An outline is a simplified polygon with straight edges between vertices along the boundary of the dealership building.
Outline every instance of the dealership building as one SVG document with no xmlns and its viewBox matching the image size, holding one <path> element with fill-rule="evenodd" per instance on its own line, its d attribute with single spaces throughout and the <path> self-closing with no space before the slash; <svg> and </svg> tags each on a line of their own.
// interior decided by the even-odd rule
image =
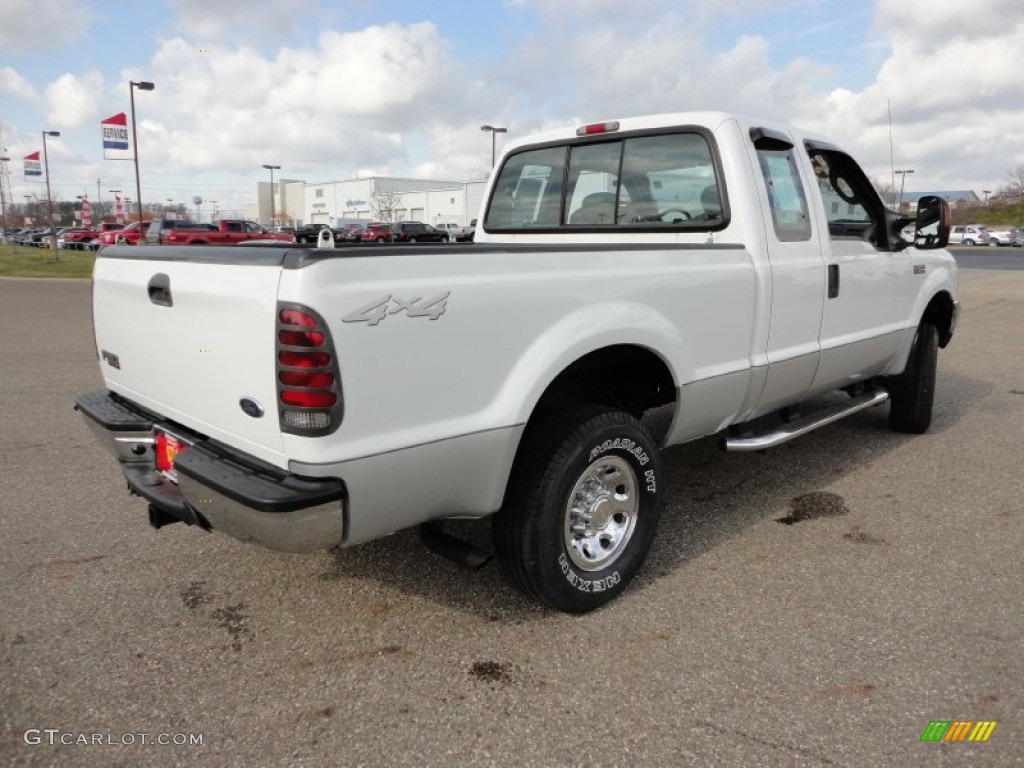
<svg viewBox="0 0 1024 768">
<path fill-rule="evenodd" d="M 486 180 L 470 181 L 452 181 L 373 176 L 322 183 L 309 183 L 302 180 L 284 179 L 257 183 L 257 201 L 246 205 L 246 218 L 271 227 L 272 207 L 274 223 L 278 226 L 296 227 L 312 223 L 325 223 L 334 227 L 346 223 L 387 219 L 392 221 L 411 220 L 435 225 L 448 223 L 464 225 L 476 218 L 482 201 Z"/>
</svg>

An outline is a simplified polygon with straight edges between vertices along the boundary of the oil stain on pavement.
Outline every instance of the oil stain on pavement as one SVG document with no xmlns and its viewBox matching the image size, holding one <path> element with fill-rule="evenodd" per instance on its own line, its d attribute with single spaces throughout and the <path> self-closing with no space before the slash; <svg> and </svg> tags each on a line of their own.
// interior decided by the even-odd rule
<svg viewBox="0 0 1024 768">
<path fill-rule="evenodd" d="M 791 525 L 808 520 L 825 517 L 833 517 L 848 514 L 849 510 L 846 506 L 843 497 L 835 493 L 820 491 L 814 491 L 793 498 L 790 503 L 790 514 L 781 518 L 777 518 L 776 522 Z"/>
</svg>

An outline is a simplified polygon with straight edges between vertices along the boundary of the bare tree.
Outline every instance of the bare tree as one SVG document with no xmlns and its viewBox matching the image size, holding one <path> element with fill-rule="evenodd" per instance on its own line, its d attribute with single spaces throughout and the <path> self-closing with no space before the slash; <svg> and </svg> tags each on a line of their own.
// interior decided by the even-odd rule
<svg viewBox="0 0 1024 768">
<path fill-rule="evenodd" d="M 384 223 L 391 223 L 397 220 L 397 212 L 402 201 L 403 195 L 392 188 L 386 189 L 379 187 L 375 183 L 373 192 L 370 197 L 369 205 L 375 217 Z"/>
<path fill-rule="evenodd" d="M 1010 183 L 1000 188 L 996 193 L 995 197 L 1006 199 L 1012 199 L 1024 197 L 1024 164 L 1020 164 L 1008 171 L 1007 175 L 1010 180 Z"/>
<path fill-rule="evenodd" d="M 878 178 L 869 178 L 872 184 L 886 206 L 890 208 L 895 209 L 900 202 L 899 197 L 899 191 L 888 181 L 884 181 Z"/>
</svg>

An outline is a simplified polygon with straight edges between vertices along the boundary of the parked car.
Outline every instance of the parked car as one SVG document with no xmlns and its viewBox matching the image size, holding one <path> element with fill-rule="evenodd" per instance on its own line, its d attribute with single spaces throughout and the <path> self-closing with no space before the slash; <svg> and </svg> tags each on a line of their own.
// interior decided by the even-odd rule
<svg viewBox="0 0 1024 768">
<path fill-rule="evenodd" d="M 101 246 L 112 245 L 120 243 L 124 243 L 130 245 L 137 245 L 140 239 L 147 232 L 151 222 L 147 220 L 143 220 L 141 231 L 140 230 L 139 222 L 134 222 L 121 229 L 116 229 L 105 231 L 100 234 L 99 241 Z"/>
<path fill-rule="evenodd" d="M 433 225 L 436 229 L 446 232 L 449 236 L 449 240 L 454 240 L 456 231 L 460 226 L 452 222 L 444 222 L 442 223 L 437 223 Z"/>
<path fill-rule="evenodd" d="M 15 233 L 11 240 L 16 244 L 23 245 L 28 245 L 32 237 L 37 234 L 45 233 L 47 231 L 45 228 L 31 227 L 22 229 Z"/>
<path fill-rule="evenodd" d="M 361 235 L 361 241 L 380 244 L 393 242 L 393 234 L 388 224 L 383 222 L 370 222 Z"/>
<path fill-rule="evenodd" d="M 320 232 L 324 229 L 330 229 L 336 242 L 345 241 L 345 227 L 332 227 L 328 224 L 319 222 L 302 226 L 294 230 L 293 234 L 296 243 L 314 243 L 318 242 Z"/>
<path fill-rule="evenodd" d="M 954 225 L 951 229 L 949 240 L 949 244 L 961 244 L 966 246 L 983 245 L 988 244 L 988 239 L 986 229 L 983 225 Z"/>
<path fill-rule="evenodd" d="M 99 232 L 91 228 L 79 227 L 66 229 L 58 238 L 58 248 L 69 250 L 88 250 L 97 246 L 93 245 L 99 236 Z"/>
<path fill-rule="evenodd" d="M 1011 228 L 1001 227 L 987 228 L 988 244 L 992 246 L 1012 246 L 1015 238 L 1014 232 Z"/>
<path fill-rule="evenodd" d="M 472 242 L 474 238 L 477 219 L 473 218 L 468 226 L 458 227 L 454 232 L 454 238 L 456 242 Z"/>
<path fill-rule="evenodd" d="M 271 232 L 256 222 L 238 219 L 222 219 L 211 223 L 188 226 L 176 226 L 169 228 L 157 227 L 158 235 L 153 242 L 163 245 L 231 245 L 247 242 L 262 241 L 295 242 L 292 234 Z M 155 226 L 164 222 L 155 222 Z"/>
<path fill-rule="evenodd" d="M 349 224 L 340 228 L 340 240 L 346 242 L 359 242 L 363 233 L 365 230 L 362 225 L 354 224 Z M 339 236 L 336 232 L 335 238 L 339 241 Z"/>
<path fill-rule="evenodd" d="M 1013 229 L 1014 235 L 1012 246 L 1016 247 L 1024 247 L 1024 226 L 1020 226 Z"/>
<path fill-rule="evenodd" d="M 394 242 L 449 242 L 449 236 L 446 231 L 436 229 L 430 225 L 414 221 L 395 222 L 391 226 Z"/>
<path fill-rule="evenodd" d="M 33 231 L 25 240 L 24 244 L 34 247 L 40 248 L 44 247 L 44 241 L 50 242 L 51 228 L 45 227 Z M 51 231 L 55 237 L 59 237 L 61 230 L 60 228 L 55 228 Z"/>
<path fill-rule="evenodd" d="M 49 250 L 54 247 L 61 248 L 60 242 L 63 237 L 65 232 L 69 229 L 68 226 L 54 229 L 52 238 L 49 230 L 45 231 L 38 243 L 39 247 Z"/>
<path fill-rule="evenodd" d="M 213 225 L 178 219 L 162 219 L 152 222 L 146 233 L 144 240 L 146 244 L 164 244 L 170 232 L 181 229 L 200 230 L 210 229 Z"/>
</svg>

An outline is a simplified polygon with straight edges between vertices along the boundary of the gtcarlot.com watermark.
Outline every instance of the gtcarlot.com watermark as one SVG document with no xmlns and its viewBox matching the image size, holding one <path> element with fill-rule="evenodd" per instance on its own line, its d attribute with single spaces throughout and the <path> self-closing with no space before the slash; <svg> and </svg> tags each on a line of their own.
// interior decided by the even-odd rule
<svg viewBox="0 0 1024 768">
<path fill-rule="evenodd" d="M 203 742 L 203 734 L 181 733 L 163 733 L 153 734 L 145 732 L 126 732 L 118 734 L 110 732 L 102 733 L 92 733 L 68 731 L 52 728 L 32 729 L 25 730 L 23 737 L 24 743 L 33 746 L 39 745 L 60 746 L 123 746 L 146 745 L 171 746 L 201 746 Z"/>
</svg>

